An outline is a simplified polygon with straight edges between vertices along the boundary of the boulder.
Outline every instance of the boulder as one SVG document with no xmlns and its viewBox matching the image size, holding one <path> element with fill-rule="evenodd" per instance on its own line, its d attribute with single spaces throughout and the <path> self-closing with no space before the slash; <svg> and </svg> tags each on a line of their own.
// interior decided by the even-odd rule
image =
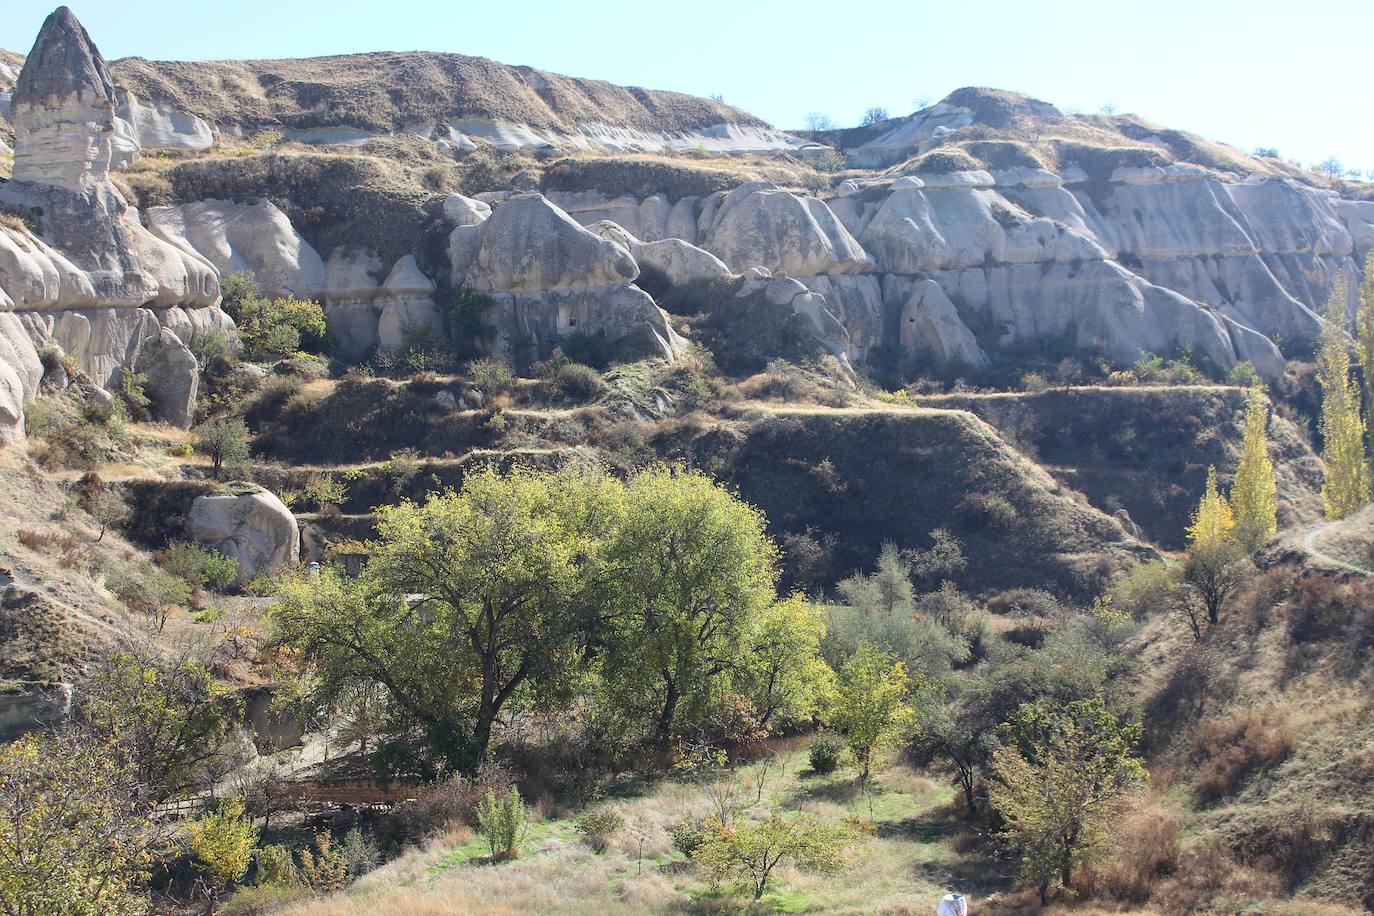
<svg viewBox="0 0 1374 916">
<path fill-rule="evenodd" d="M 274 494 L 259 488 L 245 490 L 250 485 L 234 484 L 246 491 L 221 495 L 201 495 L 193 501 L 187 520 L 187 533 L 194 540 L 238 561 L 238 584 L 242 585 L 259 576 L 270 576 L 296 564 L 299 559 L 300 540 L 297 522 L 287 507 Z"/>
<path fill-rule="evenodd" d="M 178 427 L 189 428 L 194 419 L 199 380 L 197 360 L 188 347 L 172 330 L 162 327 L 156 345 L 148 350 L 148 355 L 138 363 L 138 369 L 147 375 L 145 387 L 154 416 Z"/>
<path fill-rule="evenodd" d="M 481 223 L 491 215 L 492 211 L 490 204 L 458 194 L 450 194 L 443 201 L 442 208 L 445 218 L 457 226 L 475 225 Z"/>
</svg>

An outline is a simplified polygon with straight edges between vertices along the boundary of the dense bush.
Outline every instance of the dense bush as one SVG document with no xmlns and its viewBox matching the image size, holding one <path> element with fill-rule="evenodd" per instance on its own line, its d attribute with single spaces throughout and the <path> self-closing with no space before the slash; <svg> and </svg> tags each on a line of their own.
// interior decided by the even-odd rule
<svg viewBox="0 0 1374 916">
<path fill-rule="evenodd" d="M 585 812 L 577 818 L 576 829 L 583 839 L 590 847 L 599 852 L 604 851 L 608 846 L 611 839 L 624 828 L 624 817 L 614 808 L 607 807 Z"/>
<path fill-rule="evenodd" d="M 839 767 L 845 746 L 841 738 L 829 732 L 821 732 L 815 736 L 810 745 L 808 753 L 808 759 L 812 770 L 816 773 L 822 775 L 832 773 Z"/>
</svg>

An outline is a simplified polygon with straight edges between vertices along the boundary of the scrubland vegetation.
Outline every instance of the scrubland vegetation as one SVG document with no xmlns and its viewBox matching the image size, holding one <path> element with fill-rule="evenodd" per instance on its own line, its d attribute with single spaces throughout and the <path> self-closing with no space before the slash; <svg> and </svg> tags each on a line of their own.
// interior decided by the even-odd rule
<svg viewBox="0 0 1374 916">
<path fill-rule="evenodd" d="M 0 750 L 0 909 L 13 913 L 716 912 L 929 912 L 943 892 L 967 893 L 974 911 L 1344 913 L 1374 905 L 1367 778 L 1370 623 L 1367 396 L 1340 334 L 1328 333 L 1315 363 L 1320 417 L 1305 412 L 1312 385 L 1290 379 L 1270 390 L 1242 373 L 1224 388 L 1182 365 L 1145 360 L 1129 379 L 1097 378 L 1070 365 L 1013 393 L 929 381 L 891 390 L 847 383 L 833 364 L 782 332 L 731 353 L 746 318 L 706 308 L 682 319 L 729 330 L 675 362 L 621 361 L 585 339 L 519 366 L 429 343 L 350 367 L 334 359 L 317 304 L 264 297 L 243 277 L 227 284 L 246 351 L 210 337 L 197 340 L 208 397 L 195 429 L 181 435 L 143 423 L 137 375 L 102 400 L 72 365 L 70 386 L 29 405 L 30 443 L 6 452 L 5 492 L 24 508 L 0 544 L 25 567 L 53 575 L 48 593 L 7 591 L 0 606 L 5 668 L 16 692 L 71 684 L 68 714 Z M 1123 463 L 1158 446 L 1191 475 L 1140 536 L 1178 549 L 1165 555 L 1129 536 L 1102 495 L 1078 496 L 1031 462 L 1052 446 L 1061 472 L 1073 450 L 1027 429 L 1026 416 L 1070 425 L 1130 419 L 1092 403 L 1156 405 L 1148 382 L 1176 409 L 1110 446 Z M 185 536 L 190 501 L 205 493 L 253 492 L 248 479 L 274 490 L 302 519 L 322 565 L 240 584 L 237 562 Z M 1326 464 L 1321 498 L 1300 469 L 1313 419 Z M 1357 353 L 1374 352 L 1374 295 L 1365 290 Z M 361 783 L 373 801 L 322 802 L 321 787 Z M 1307 506 L 1323 505 L 1332 527 L 1311 529 Z M 1107 475 L 1106 454 L 1080 459 Z"/>
</svg>

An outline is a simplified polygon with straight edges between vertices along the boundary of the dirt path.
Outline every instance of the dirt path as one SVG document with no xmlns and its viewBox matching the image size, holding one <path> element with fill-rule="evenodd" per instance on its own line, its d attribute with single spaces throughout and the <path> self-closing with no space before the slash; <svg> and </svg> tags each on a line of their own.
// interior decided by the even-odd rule
<svg viewBox="0 0 1374 916">
<path fill-rule="evenodd" d="M 1316 539 L 1330 527 L 1331 523 L 1321 523 L 1308 529 L 1303 538 L 1303 550 L 1311 556 L 1327 564 L 1367 576 L 1374 576 L 1374 570 L 1334 557 L 1320 549 L 1316 544 Z"/>
</svg>

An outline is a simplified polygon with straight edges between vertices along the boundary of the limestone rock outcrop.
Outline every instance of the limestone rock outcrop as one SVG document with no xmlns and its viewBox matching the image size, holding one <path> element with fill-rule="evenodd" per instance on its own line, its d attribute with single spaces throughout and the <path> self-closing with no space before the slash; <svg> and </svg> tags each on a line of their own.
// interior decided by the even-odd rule
<svg viewBox="0 0 1374 916">
<path fill-rule="evenodd" d="M 187 533 L 195 541 L 238 561 L 238 584 L 242 585 L 260 576 L 269 576 L 295 565 L 299 559 L 299 530 L 296 520 L 287 507 L 273 494 L 260 488 L 253 488 L 240 493 L 203 495 L 194 500 L 187 518 Z M 245 488 L 250 485 L 234 485 Z"/>
<path fill-rule="evenodd" d="M 673 286 L 727 277 L 732 271 L 715 255 L 679 238 L 669 238 L 646 242 L 640 240 L 614 222 L 603 220 L 589 227 L 599 236 L 615 243 L 632 255 L 641 270 L 648 269 L 655 271 Z"/>
<path fill-rule="evenodd" d="M 185 426 L 193 415 L 198 379 L 196 362 L 187 345 L 197 329 L 213 327 L 232 334 L 233 324 L 219 309 L 218 271 L 212 262 L 188 248 L 171 244 L 148 230 L 109 179 L 115 122 L 114 89 L 106 64 L 82 26 L 64 6 L 48 17 L 17 78 L 9 109 L 16 136 L 13 178 L 0 187 L 0 202 L 34 218 L 26 227 L 0 226 L 0 311 L 11 313 L 0 328 L 0 357 L 9 367 L 0 380 L 1 436 L 12 439 L 23 429 L 12 417 L 16 378 L 23 401 L 36 396 L 37 382 L 32 373 L 39 348 L 57 348 L 75 358 L 98 384 L 114 385 L 123 369 L 148 373 L 147 389 L 158 417 Z"/>
<path fill-rule="evenodd" d="M 670 358 L 686 345 L 668 324 L 666 316 L 649 295 L 629 284 L 639 275 L 639 266 L 628 250 L 587 230 L 539 193 L 514 194 L 497 205 L 490 217 L 476 224 L 456 226 L 450 237 L 449 252 L 454 286 L 467 286 L 492 296 L 500 349 L 519 336 L 546 348 L 575 332 L 603 333 L 610 339 L 638 338 L 650 349 Z"/>
<path fill-rule="evenodd" d="M 269 200 L 263 199 L 252 205 L 211 199 L 175 206 L 151 207 L 147 214 L 148 226 L 158 237 L 210 262 L 221 275 L 251 272 L 265 295 L 295 295 L 301 299 L 321 296 L 325 285 L 324 261 L 295 229 L 286 215 Z"/>
<path fill-rule="evenodd" d="M 46 19 L 16 82 L 10 102 L 10 117 L 15 126 L 15 159 L 12 181 L 33 182 L 77 191 L 108 178 L 114 129 L 114 84 L 107 66 L 85 30 L 66 6 L 60 7 Z"/>
</svg>

